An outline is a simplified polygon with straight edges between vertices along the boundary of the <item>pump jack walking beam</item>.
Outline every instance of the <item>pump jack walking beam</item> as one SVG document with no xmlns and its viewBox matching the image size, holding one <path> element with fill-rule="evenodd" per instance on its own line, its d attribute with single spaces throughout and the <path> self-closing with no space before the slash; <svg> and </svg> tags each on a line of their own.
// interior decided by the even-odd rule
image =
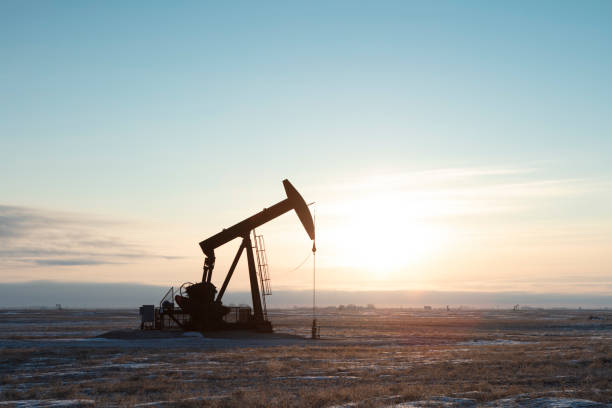
<svg viewBox="0 0 612 408">
<path fill-rule="evenodd" d="M 311 240 L 315 240 L 315 230 L 313 220 L 307 205 L 302 197 L 286 178 L 283 182 L 287 198 L 242 221 L 199 243 L 202 250 L 206 256 L 214 258 L 214 250 L 218 247 L 236 238 L 241 236 L 291 210 L 295 210 Z"/>
</svg>

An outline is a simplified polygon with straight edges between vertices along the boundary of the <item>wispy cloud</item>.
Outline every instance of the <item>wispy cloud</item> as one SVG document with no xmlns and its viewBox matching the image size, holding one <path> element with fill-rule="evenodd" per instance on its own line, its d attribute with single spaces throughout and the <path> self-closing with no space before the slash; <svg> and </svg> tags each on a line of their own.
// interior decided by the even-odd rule
<svg viewBox="0 0 612 408">
<path fill-rule="evenodd" d="M 21 265 L 48 266 L 67 266 L 117 264 L 133 263 L 145 258 L 175 259 L 180 257 L 152 253 L 139 243 L 130 242 L 118 236 L 117 229 L 125 223 L 119 221 L 78 214 L 62 213 L 27 207 L 0 205 L 0 266 L 9 265 L 13 267 Z"/>
<path fill-rule="evenodd" d="M 94 265 L 110 264 L 114 264 L 117 262 L 113 262 L 91 259 L 34 259 L 33 262 L 38 265 L 45 266 L 71 266 Z"/>
<path fill-rule="evenodd" d="M 513 168 L 507 167 L 501 168 L 470 167 L 466 168 L 445 168 L 405 172 L 379 174 L 364 178 L 344 180 L 343 182 L 328 184 L 325 189 L 335 191 L 353 191 L 387 189 L 396 189 L 400 190 L 417 188 L 422 189 L 434 189 L 451 186 L 455 186 L 459 183 L 490 183 L 497 180 L 521 177 L 536 172 L 535 168 L 528 167 L 524 168 Z"/>
<path fill-rule="evenodd" d="M 511 274 L 510 268 L 529 274 L 536 268 L 548 275 L 554 272 L 576 273 L 580 268 L 595 274 L 610 263 L 609 250 L 612 240 L 612 218 L 604 208 L 606 202 L 612 203 L 612 183 L 604 178 L 551 177 L 546 171 L 529 168 L 468 168 L 464 169 L 444 169 L 421 172 L 381 175 L 370 178 L 349 180 L 342 185 L 335 183 L 326 189 L 326 200 L 320 200 L 317 209 L 320 248 L 328 248 L 327 255 L 322 251 L 321 264 L 365 270 L 409 270 L 416 274 L 419 268 L 428 273 L 449 270 L 483 274 L 484 269 L 494 267 L 496 274 Z"/>
<path fill-rule="evenodd" d="M 360 201 L 377 201 L 387 204 L 391 203 L 390 210 L 400 209 L 405 213 L 417 213 L 423 218 L 471 215 L 483 215 L 525 211 L 535 206 L 543 200 L 575 197 L 592 192 L 609 190 L 612 185 L 609 180 L 602 180 L 579 178 L 559 178 L 553 179 L 540 176 L 536 168 L 495 168 L 478 167 L 474 168 L 452 168 L 378 175 L 361 179 L 354 179 L 328 185 L 324 189 L 336 197 L 324 210 L 328 213 L 346 213 L 347 203 L 352 203 L 349 208 L 359 206 Z"/>
</svg>

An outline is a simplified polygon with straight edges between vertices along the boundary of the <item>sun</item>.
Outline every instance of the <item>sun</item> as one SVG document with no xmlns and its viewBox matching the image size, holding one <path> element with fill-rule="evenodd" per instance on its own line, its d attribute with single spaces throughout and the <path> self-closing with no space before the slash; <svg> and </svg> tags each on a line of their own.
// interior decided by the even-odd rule
<svg viewBox="0 0 612 408">
<path fill-rule="evenodd" d="M 410 266 L 414 266 L 441 249 L 445 238 L 445 232 L 438 226 L 424 217 L 427 213 L 426 209 L 408 201 L 400 195 L 394 194 L 375 195 L 350 201 L 335 206 L 330 210 L 334 214 L 332 224 L 328 226 L 326 236 L 321 236 L 331 248 L 328 261 L 336 266 L 367 271 L 373 278 L 386 279 L 395 274 L 405 272 Z"/>
</svg>

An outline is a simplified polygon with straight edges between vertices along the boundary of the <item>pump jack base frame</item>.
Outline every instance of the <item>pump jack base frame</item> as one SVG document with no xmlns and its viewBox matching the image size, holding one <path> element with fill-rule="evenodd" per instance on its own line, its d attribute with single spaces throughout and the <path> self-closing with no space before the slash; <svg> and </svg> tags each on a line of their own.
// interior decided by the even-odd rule
<svg viewBox="0 0 612 408">
<path fill-rule="evenodd" d="M 221 289 L 217 296 L 217 290 L 211 281 L 212 272 L 204 275 L 202 282 L 190 285 L 186 288 L 187 296 L 176 295 L 174 300 L 179 306 L 181 310 L 190 316 L 189 323 L 180 323 L 173 315 L 169 317 L 185 330 L 211 331 L 216 330 L 255 330 L 259 332 L 273 332 L 271 321 L 266 320 L 266 314 L 262 306 L 261 296 L 255 264 L 252 244 L 249 232 L 242 237 L 243 239 L 224 281 Z M 253 309 L 253 314 L 241 315 L 237 322 L 228 322 L 223 319 L 232 309 L 222 304 L 222 298 L 242 254 L 246 250 L 251 290 Z"/>
</svg>

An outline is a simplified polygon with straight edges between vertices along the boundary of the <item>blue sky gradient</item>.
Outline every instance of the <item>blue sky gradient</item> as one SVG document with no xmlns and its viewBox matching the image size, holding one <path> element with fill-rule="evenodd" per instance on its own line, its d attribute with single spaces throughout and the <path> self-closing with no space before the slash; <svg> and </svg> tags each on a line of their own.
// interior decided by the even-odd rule
<svg viewBox="0 0 612 408">
<path fill-rule="evenodd" d="M 73 213 L 140 223 L 111 232 L 119 240 L 138 240 L 143 247 L 166 248 L 178 256 L 191 256 L 194 272 L 199 266 L 196 241 L 282 198 L 281 180 L 287 177 L 308 197 L 321 203 L 321 228 L 338 224 L 324 207 L 333 197 L 327 186 L 354 184 L 371 177 L 450 169 L 511 169 L 483 182 L 481 175 L 462 182 L 476 186 L 507 186 L 508 180 L 531 185 L 528 196 L 521 196 L 522 210 L 487 217 L 488 226 L 555 224 L 538 230 L 580 229 L 585 237 L 597 237 L 595 259 L 583 269 L 597 269 L 598 278 L 611 276 L 612 259 L 604 255 L 612 244 L 610 211 L 612 172 L 612 3 L 608 1 L 515 1 L 255 2 L 154 2 L 2 1 L 0 11 L 0 204 L 39 211 Z M 15 277 L 75 279 L 73 270 L 38 266 L 28 273 L 5 259 L 0 280 L 20 280 Z M 533 183 L 556 183 L 564 190 L 535 200 Z M 83 280 L 114 280 L 110 269 L 102 277 L 95 264 L 84 269 Z M 504 198 L 504 208 L 519 208 L 511 198 Z M 541 274 L 548 279 L 555 268 L 549 264 Z M 134 266 L 132 281 L 144 280 Z M 143 224 L 157 233 L 142 234 Z M 278 261 L 290 264 L 302 255 Z M 447 180 L 445 190 L 457 187 Z"/>
</svg>

